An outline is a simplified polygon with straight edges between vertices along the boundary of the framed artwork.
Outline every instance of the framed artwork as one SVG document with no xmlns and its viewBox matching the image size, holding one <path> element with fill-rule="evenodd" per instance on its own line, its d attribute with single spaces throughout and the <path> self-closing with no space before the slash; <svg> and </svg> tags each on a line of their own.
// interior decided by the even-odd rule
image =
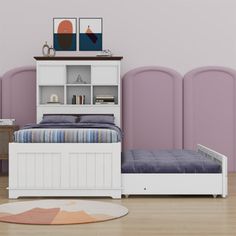
<svg viewBox="0 0 236 236">
<path fill-rule="evenodd" d="M 53 41 L 54 49 L 57 51 L 76 51 L 77 31 L 77 19 L 75 18 L 53 18 Z"/>
<path fill-rule="evenodd" d="M 79 50 L 82 51 L 102 51 L 102 18 L 79 18 Z"/>
</svg>

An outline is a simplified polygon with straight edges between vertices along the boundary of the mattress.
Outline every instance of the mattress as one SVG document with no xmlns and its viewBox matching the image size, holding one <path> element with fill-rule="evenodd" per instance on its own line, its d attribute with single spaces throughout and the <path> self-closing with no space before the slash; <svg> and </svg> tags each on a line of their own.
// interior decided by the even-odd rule
<svg viewBox="0 0 236 236">
<path fill-rule="evenodd" d="M 119 133 L 115 130 L 111 129 L 93 128 L 66 128 L 62 129 L 58 128 L 49 129 L 51 128 L 44 129 L 36 128 L 38 129 L 31 128 L 33 129 L 24 129 L 14 132 L 14 142 L 21 143 L 112 143 L 119 142 Z"/>
<path fill-rule="evenodd" d="M 197 152 L 190 150 L 158 150 L 154 151 L 142 150 L 129 150 L 122 153 L 122 173 L 221 173 L 221 166 L 218 161 L 209 159 L 203 156 Z"/>
</svg>

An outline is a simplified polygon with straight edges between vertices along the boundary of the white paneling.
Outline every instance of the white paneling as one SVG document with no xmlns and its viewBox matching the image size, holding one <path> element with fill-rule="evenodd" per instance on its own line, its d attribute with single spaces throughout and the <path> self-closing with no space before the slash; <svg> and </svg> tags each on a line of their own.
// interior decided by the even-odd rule
<svg viewBox="0 0 236 236">
<path fill-rule="evenodd" d="M 90 188 L 94 188 L 95 186 L 95 180 L 96 172 L 95 174 L 96 168 L 95 155 L 93 154 L 86 154 L 87 166 L 87 187 Z"/>
<path fill-rule="evenodd" d="M 52 196 L 66 196 L 74 196 L 74 194 L 81 194 L 81 196 L 111 196 L 115 198 L 119 198 L 121 194 L 121 186 L 112 186 L 112 179 L 120 179 L 120 169 L 119 162 L 121 145 L 120 143 L 102 144 L 95 144 L 65 143 L 61 144 L 55 143 L 31 143 L 27 144 L 15 143 L 10 143 L 10 162 L 14 168 L 10 169 L 9 176 L 10 180 L 9 189 L 9 196 L 13 198 L 19 196 L 18 193 L 22 196 L 50 196 L 50 193 L 57 194 Z M 12 172 L 13 169 L 17 171 Z"/>
<path fill-rule="evenodd" d="M 96 153 L 95 155 L 96 161 L 95 159 L 96 163 L 96 173 L 95 171 L 96 175 L 95 177 L 96 183 L 96 187 L 98 188 L 102 188 L 104 184 L 104 155 L 102 154 Z"/>
<path fill-rule="evenodd" d="M 52 156 L 52 188 L 56 188 L 56 189 L 60 188 L 61 184 L 61 156 L 60 154 L 52 153 L 51 158 Z"/>
<path fill-rule="evenodd" d="M 87 176 L 86 172 L 87 168 L 87 163 L 86 154 L 82 153 L 80 153 L 77 155 L 78 161 L 79 159 L 78 166 L 78 175 L 79 183 L 78 187 L 80 187 L 84 188 L 87 184 Z"/>
<path fill-rule="evenodd" d="M 26 186 L 27 181 L 26 176 L 26 158 L 25 153 L 21 153 L 23 154 L 18 154 L 17 158 L 19 159 L 18 162 L 18 172 L 17 170 L 18 176 L 18 187 L 21 188 L 25 188 Z"/>
<path fill-rule="evenodd" d="M 25 154 L 26 162 L 26 180 L 27 184 L 26 186 L 27 188 L 31 188 L 35 186 L 35 168 L 36 170 L 35 161 L 35 154 L 31 155 L 33 154 L 27 153 L 29 154 Z"/>
<path fill-rule="evenodd" d="M 111 85 L 118 84 L 118 77 L 119 79 L 118 68 L 115 66 L 92 66 L 92 74 L 91 72 L 92 78 L 92 84 L 106 84 Z"/>
<path fill-rule="evenodd" d="M 112 177 L 112 164 L 111 155 L 106 153 L 104 155 L 104 187 L 107 187 L 108 188 L 112 186 L 111 175 Z"/>
<path fill-rule="evenodd" d="M 52 165 L 52 161 L 51 154 L 49 153 L 45 153 L 43 158 L 44 162 L 44 188 L 52 188 L 52 170 L 53 166 Z"/>
<path fill-rule="evenodd" d="M 75 154 L 69 154 L 69 158 L 70 164 L 69 162 L 70 168 L 70 187 L 73 188 L 77 188 L 78 182 L 78 175 L 77 177 L 78 171 L 78 156 Z"/>
<path fill-rule="evenodd" d="M 34 155 L 35 157 L 35 165 L 37 168 L 35 170 L 35 187 L 38 188 L 43 188 L 44 184 L 44 165 L 43 154 L 41 153 L 39 153 Z"/>
<path fill-rule="evenodd" d="M 68 157 L 64 152 L 62 155 L 62 162 L 61 166 L 62 164 L 61 175 L 61 187 L 64 188 L 69 188 L 70 186 L 70 168 L 69 164 Z"/>
<path fill-rule="evenodd" d="M 44 65 L 45 66 L 38 66 L 37 69 L 38 84 L 41 85 L 64 85 L 66 76 L 66 71 L 65 66 L 52 65 L 48 66 Z"/>
</svg>

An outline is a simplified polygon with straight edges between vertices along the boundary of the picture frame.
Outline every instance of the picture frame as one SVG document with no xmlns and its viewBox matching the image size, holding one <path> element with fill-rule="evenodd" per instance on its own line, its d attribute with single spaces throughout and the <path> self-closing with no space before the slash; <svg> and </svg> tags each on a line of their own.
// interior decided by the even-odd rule
<svg viewBox="0 0 236 236">
<path fill-rule="evenodd" d="M 57 51 L 76 51 L 77 49 L 77 18 L 75 17 L 57 17 L 53 18 L 53 48 Z"/>
<path fill-rule="evenodd" d="M 79 18 L 79 50 L 82 51 L 102 51 L 103 47 L 103 18 L 99 17 L 93 17 L 87 18 L 81 17 L 83 18 Z"/>
</svg>

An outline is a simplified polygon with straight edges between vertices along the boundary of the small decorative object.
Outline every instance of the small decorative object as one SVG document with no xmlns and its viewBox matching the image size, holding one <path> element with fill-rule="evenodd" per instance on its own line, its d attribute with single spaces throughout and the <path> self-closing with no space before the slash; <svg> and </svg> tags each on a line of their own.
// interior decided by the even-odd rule
<svg viewBox="0 0 236 236">
<path fill-rule="evenodd" d="M 84 84 L 86 84 L 86 81 L 83 80 L 80 74 L 79 73 L 76 79 L 75 83 Z"/>
<path fill-rule="evenodd" d="M 46 41 L 42 48 L 42 52 L 43 56 L 47 57 L 49 54 L 49 45 L 47 43 L 47 41 Z"/>
<path fill-rule="evenodd" d="M 59 101 L 58 95 L 54 94 L 53 93 L 50 97 L 50 103 L 58 103 Z"/>
<path fill-rule="evenodd" d="M 15 119 L 0 119 L 0 125 L 14 125 L 15 121 Z"/>
<path fill-rule="evenodd" d="M 108 49 L 104 49 L 106 50 L 102 50 L 99 54 L 96 55 L 99 56 L 112 56 L 113 55 L 111 51 Z"/>
<path fill-rule="evenodd" d="M 47 43 L 47 41 L 46 41 L 42 48 L 42 52 L 43 56 L 48 57 L 54 57 L 56 55 L 56 51 L 55 50 L 52 46 L 50 48 L 49 45 Z"/>
<path fill-rule="evenodd" d="M 54 49 L 57 51 L 76 51 L 76 36 L 77 28 L 76 24 L 77 20 L 76 18 L 54 18 L 53 21 L 53 31 L 54 37 L 53 35 L 54 43 Z"/>
<path fill-rule="evenodd" d="M 76 95 L 73 95 L 72 100 L 72 104 L 76 104 Z"/>
<path fill-rule="evenodd" d="M 49 48 L 49 55 L 47 56 L 51 57 L 54 57 L 56 55 L 56 51 L 52 46 L 50 47 Z"/>
<path fill-rule="evenodd" d="M 79 50 L 82 51 L 102 51 L 102 18 L 80 18 L 79 21 Z"/>
</svg>

